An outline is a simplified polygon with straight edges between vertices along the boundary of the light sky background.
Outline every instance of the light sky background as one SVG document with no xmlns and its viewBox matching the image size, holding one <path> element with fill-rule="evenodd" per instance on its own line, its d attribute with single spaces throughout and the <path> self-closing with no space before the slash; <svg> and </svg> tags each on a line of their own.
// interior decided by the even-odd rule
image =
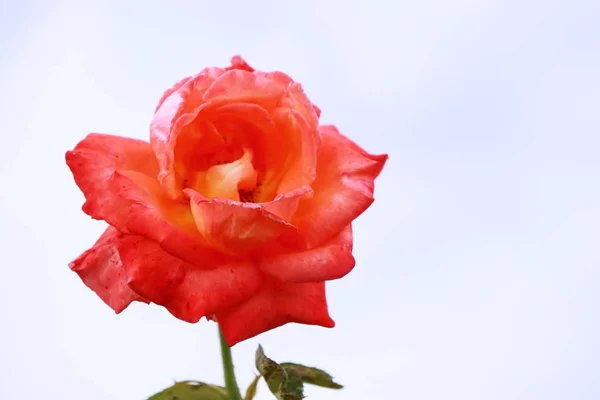
<svg viewBox="0 0 600 400">
<path fill-rule="evenodd" d="M 253 353 L 260 342 L 271 358 L 323 367 L 347 387 L 341 392 L 307 386 L 308 399 L 596 400 L 600 398 L 600 14 L 600 1 L 585 1 L 333 1 L 329 0 L 283 1 L 38 1 L 3 1 L 0 7 L 0 231 L 2 258 L 0 344 L 0 399 L 141 400 L 178 380 L 195 379 L 222 384 L 216 325 L 204 321 L 195 325 L 178 321 L 161 307 L 134 304 L 118 317 L 69 270 L 66 264 L 90 246 L 106 226 L 79 211 L 84 199 L 64 162 L 64 153 L 91 131 L 148 139 L 149 120 L 162 91 L 179 79 L 210 65 L 226 66 L 231 56 L 239 53 L 258 69 L 284 71 L 302 83 L 310 98 L 323 109 L 322 122 L 333 123 L 372 153 L 389 152 L 390 160 L 376 184 L 376 202 L 355 224 L 356 269 L 348 276 L 327 286 L 330 309 L 336 329 L 288 325 L 233 347 L 239 382 L 245 388 L 254 375 Z M 257 399 L 273 398 L 262 383 Z"/>
</svg>

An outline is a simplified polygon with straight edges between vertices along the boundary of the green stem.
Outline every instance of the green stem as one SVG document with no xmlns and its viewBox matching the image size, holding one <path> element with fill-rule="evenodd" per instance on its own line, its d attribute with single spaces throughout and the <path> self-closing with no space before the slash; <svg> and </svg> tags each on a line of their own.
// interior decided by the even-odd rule
<svg viewBox="0 0 600 400">
<path fill-rule="evenodd" d="M 220 327 L 219 328 L 219 334 L 221 351 L 223 363 L 224 376 L 225 380 L 226 388 L 228 392 L 230 400 L 243 400 L 241 395 L 236 381 L 230 348 L 226 342 Z"/>
</svg>

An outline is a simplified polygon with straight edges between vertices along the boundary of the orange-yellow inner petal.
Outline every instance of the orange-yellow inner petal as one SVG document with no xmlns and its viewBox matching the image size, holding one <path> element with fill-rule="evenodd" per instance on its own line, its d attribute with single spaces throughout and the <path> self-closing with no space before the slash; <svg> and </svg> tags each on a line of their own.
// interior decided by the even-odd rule
<svg viewBox="0 0 600 400">
<path fill-rule="evenodd" d="M 240 199 L 240 192 L 251 192 L 256 188 L 258 175 L 252 163 L 253 153 L 248 149 L 244 149 L 244 155 L 234 162 L 215 165 L 209 168 L 205 171 L 198 172 L 194 183 L 191 187 L 208 198 L 220 198 L 238 201 L 246 199 Z"/>
</svg>

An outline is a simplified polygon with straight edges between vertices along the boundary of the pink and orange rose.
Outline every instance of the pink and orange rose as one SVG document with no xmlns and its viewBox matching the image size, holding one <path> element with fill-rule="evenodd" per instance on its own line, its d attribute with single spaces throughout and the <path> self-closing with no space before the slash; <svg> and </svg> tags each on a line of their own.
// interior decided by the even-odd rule
<svg viewBox="0 0 600 400">
<path fill-rule="evenodd" d="M 211 67 L 178 82 L 161 96 L 150 126 L 150 142 L 103 134 L 90 134 L 66 154 L 66 161 L 86 199 L 82 210 L 95 219 L 106 221 L 110 225 L 95 244 L 69 265 L 106 304 L 119 314 L 133 301 L 161 304 L 178 318 L 193 323 L 204 317 L 217 321 L 229 345 L 290 322 L 333 327 L 326 303 L 325 282 L 343 277 L 353 269 L 355 263 L 352 253 L 352 221 L 373 203 L 374 181 L 384 166 L 388 155 L 371 155 L 330 125 L 319 125 L 320 110 L 308 99 L 301 86 L 284 73 L 257 71 L 236 55 L 228 68 Z"/>
</svg>

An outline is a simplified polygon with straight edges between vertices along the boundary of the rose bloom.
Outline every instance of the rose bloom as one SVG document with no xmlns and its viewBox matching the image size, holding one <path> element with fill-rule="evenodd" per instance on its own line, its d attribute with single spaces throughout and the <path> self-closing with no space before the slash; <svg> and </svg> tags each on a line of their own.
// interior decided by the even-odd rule
<svg viewBox="0 0 600 400">
<path fill-rule="evenodd" d="M 134 301 L 159 304 L 181 320 L 194 323 L 205 317 L 217 321 L 229 346 L 289 322 L 334 327 L 326 304 L 325 282 L 343 277 L 353 269 L 355 262 L 352 253 L 352 221 L 372 204 L 375 179 L 383 168 L 388 155 L 371 155 L 330 125 L 319 125 L 320 110 L 308 99 L 301 86 L 284 73 L 257 71 L 236 55 L 228 68 L 211 67 L 178 82 L 161 96 L 150 126 L 150 143 L 118 136 L 91 133 L 66 154 L 66 161 L 86 200 L 82 210 L 95 219 L 104 220 L 110 225 L 93 246 L 69 264 L 87 286 L 118 314 Z"/>
</svg>

